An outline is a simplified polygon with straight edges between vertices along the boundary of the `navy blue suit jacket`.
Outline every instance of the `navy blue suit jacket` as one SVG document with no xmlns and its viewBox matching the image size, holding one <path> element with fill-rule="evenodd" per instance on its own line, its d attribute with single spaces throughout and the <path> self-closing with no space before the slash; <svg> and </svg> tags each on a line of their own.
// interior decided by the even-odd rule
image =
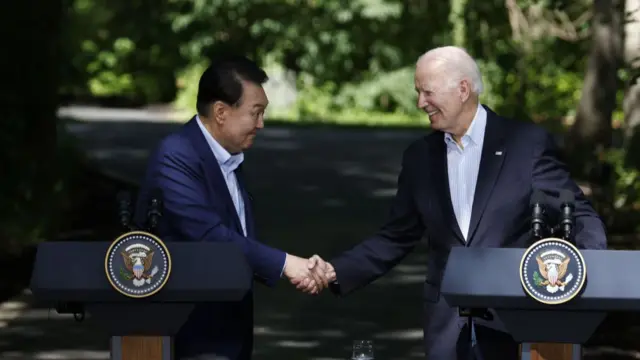
<svg viewBox="0 0 640 360">
<path fill-rule="evenodd" d="M 176 133 L 170 135 L 161 142 L 157 150 L 150 158 L 145 179 L 139 194 L 135 217 L 136 223 L 142 225 L 146 217 L 145 213 L 151 190 L 160 189 L 164 202 L 163 214 L 156 233 L 165 241 L 204 241 L 236 243 L 241 247 L 257 280 L 272 287 L 280 278 L 286 256 L 283 252 L 256 241 L 251 199 L 246 190 L 240 167 L 236 172 L 245 204 L 247 236 L 243 235 L 241 224 L 218 163 L 194 117 Z M 176 359 L 204 354 L 225 356 L 230 359 L 249 359 L 251 355 L 253 332 L 253 302 L 251 292 L 239 303 L 210 303 L 198 305 L 175 338 Z"/>
<path fill-rule="evenodd" d="M 534 124 L 507 119 L 499 116 L 487 108 L 487 123 L 467 242 L 462 235 L 453 211 L 448 180 L 446 145 L 443 132 L 435 131 L 412 143 L 404 152 L 397 190 L 388 220 L 376 235 L 330 261 L 336 270 L 339 285 L 333 287 L 333 291 L 345 295 L 368 284 L 386 273 L 414 249 L 424 236 L 428 239 L 428 269 L 425 280 L 423 296 L 425 304 L 424 333 L 426 350 L 429 359 L 456 359 L 455 348 L 459 327 L 452 324 L 460 321 L 456 309 L 451 309 L 440 295 L 440 286 L 449 252 L 454 246 L 487 247 L 525 247 L 531 244 L 530 231 L 530 199 L 533 189 L 542 190 L 548 197 L 547 211 L 560 208 L 559 193 L 561 189 L 571 190 L 576 195 L 575 222 L 575 240 L 580 248 L 606 249 L 606 236 L 603 223 L 559 159 L 556 146 L 550 134 Z M 497 321 L 484 324 L 503 331 L 503 326 Z"/>
</svg>

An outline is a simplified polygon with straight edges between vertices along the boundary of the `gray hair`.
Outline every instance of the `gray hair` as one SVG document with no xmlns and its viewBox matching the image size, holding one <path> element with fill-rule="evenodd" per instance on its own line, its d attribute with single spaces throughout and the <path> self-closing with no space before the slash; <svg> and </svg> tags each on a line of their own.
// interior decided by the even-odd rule
<svg viewBox="0 0 640 360">
<path fill-rule="evenodd" d="M 472 92 L 479 95 L 483 92 L 484 88 L 482 77 L 478 66 L 475 60 L 462 48 L 454 46 L 445 46 L 432 49 L 423 54 L 418 60 L 417 63 L 428 61 L 435 63 L 446 68 L 448 77 L 450 82 L 449 86 L 457 86 L 461 80 L 466 80 L 470 83 Z"/>
</svg>

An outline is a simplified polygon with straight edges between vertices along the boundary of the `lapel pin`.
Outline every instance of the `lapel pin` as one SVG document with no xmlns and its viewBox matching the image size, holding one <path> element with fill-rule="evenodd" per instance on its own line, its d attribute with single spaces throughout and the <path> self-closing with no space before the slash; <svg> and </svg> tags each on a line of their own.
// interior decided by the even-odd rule
<svg viewBox="0 0 640 360">
<path fill-rule="evenodd" d="M 497 151 L 496 150 L 495 155 L 499 156 L 503 155 L 503 152 L 501 151 Z"/>
</svg>

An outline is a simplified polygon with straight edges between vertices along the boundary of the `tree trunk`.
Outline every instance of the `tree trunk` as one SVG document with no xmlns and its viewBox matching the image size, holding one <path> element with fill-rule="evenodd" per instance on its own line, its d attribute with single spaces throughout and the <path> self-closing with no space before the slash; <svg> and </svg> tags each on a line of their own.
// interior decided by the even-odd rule
<svg viewBox="0 0 640 360">
<path fill-rule="evenodd" d="M 625 94 L 623 102 L 624 120 L 624 144 L 627 151 L 626 164 L 640 169 L 640 135 L 638 131 L 640 124 L 640 0 L 626 0 L 626 4 L 627 22 L 625 26 L 625 43 L 624 50 L 625 60 L 631 73 L 631 77 L 628 82 L 625 90 Z"/>
<path fill-rule="evenodd" d="M 592 46 L 588 61 L 581 98 L 577 111 L 575 122 L 568 135 L 567 144 L 567 149 L 570 153 L 572 171 L 575 175 L 600 185 L 606 185 L 610 179 L 610 172 L 600 164 L 599 157 L 601 152 L 610 148 L 612 141 L 612 115 L 616 105 L 616 94 L 619 84 L 617 72 L 622 63 L 623 51 L 623 34 L 624 0 L 595 0 L 593 8 L 592 41 Z"/>
<path fill-rule="evenodd" d="M 624 59 L 626 64 L 630 64 L 632 68 L 636 69 L 640 68 L 640 0 L 626 0 L 625 9 L 625 24 Z"/>
<path fill-rule="evenodd" d="M 626 165 L 640 169 L 640 132 L 638 131 L 640 128 L 640 75 L 636 75 L 630 82 L 628 87 L 626 90 L 623 104 L 623 108 L 625 120 L 625 138 L 626 160 Z"/>
<path fill-rule="evenodd" d="M 465 47 L 466 43 L 466 37 L 465 39 L 466 30 L 465 28 L 466 26 L 464 14 L 465 14 L 465 9 L 467 5 L 467 0 L 451 0 L 451 8 L 449 16 L 449 21 L 452 28 L 452 39 L 453 45 L 461 47 Z"/>
</svg>

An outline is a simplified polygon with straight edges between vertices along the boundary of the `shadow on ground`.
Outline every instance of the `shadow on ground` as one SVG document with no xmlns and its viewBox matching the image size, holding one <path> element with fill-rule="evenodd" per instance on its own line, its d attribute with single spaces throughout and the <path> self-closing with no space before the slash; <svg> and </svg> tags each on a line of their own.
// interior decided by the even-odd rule
<svg viewBox="0 0 640 360">
<path fill-rule="evenodd" d="M 390 198 L 395 192 L 395 183 L 402 151 L 412 140 L 422 136 L 421 131 L 411 130 L 357 129 L 341 130 L 329 128 L 266 128 L 245 158 L 249 190 L 254 196 L 260 240 L 297 255 L 308 256 L 316 253 L 329 258 L 350 247 L 372 234 L 385 218 Z M 334 359 L 349 359 L 352 340 L 367 339 L 375 341 L 377 359 L 407 359 L 423 357 L 421 346 L 422 306 L 421 294 L 425 271 L 425 252 L 420 247 L 384 278 L 346 298 L 340 299 L 327 293 L 314 297 L 298 293 L 284 281 L 275 290 L 258 286 L 256 293 L 255 360 Z M 0 359 L 107 359 L 107 338 L 99 329 L 40 308 L 20 309 L 31 301 L 29 296 L 23 296 L 18 302 L 7 303 L 0 316 Z M 124 122 L 70 122 L 68 130 L 78 137 L 79 144 L 97 164 L 112 174 L 137 181 L 143 176 L 146 158 L 159 139 L 178 128 L 179 124 L 164 124 Z"/>
</svg>

